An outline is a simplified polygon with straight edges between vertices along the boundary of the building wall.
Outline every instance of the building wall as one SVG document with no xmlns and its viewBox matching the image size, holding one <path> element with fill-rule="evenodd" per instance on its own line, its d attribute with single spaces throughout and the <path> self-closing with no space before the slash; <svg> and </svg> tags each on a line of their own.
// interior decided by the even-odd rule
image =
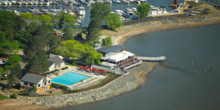
<svg viewBox="0 0 220 110">
<path fill-rule="evenodd" d="M 37 88 L 37 92 L 36 93 L 46 92 L 46 91 L 50 90 L 51 84 L 49 84 L 43 87 Z"/>
<path fill-rule="evenodd" d="M 56 68 L 55 63 L 53 63 L 48 69 L 48 71 L 54 71 Z"/>
<path fill-rule="evenodd" d="M 44 92 L 50 89 L 51 85 L 51 81 L 52 82 L 50 78 L 46 77 L 46 81 L 45 83 L 43 79 L 45 78 L 42 78 L 42 79 L 39 83 L 35 84 L 33 84 L 34 87 L 35 85 L 37 89 L 36 93 L 39 93 Z M 24 82 L 21 81 L 20 83 L 21 87 L 20 85 L 20 90 L 23 90 L 23 88 L 31 88 L 32 86 L 31 87 L 29 82 L 28 85 L 24 85 Z M 40 86 L 37 85 L 41 84 L 40 85 Z M 50 84 L 49 82 L 50 80 Z M 46 82 L 46 86 L 45 84 Z"/>
</svg>

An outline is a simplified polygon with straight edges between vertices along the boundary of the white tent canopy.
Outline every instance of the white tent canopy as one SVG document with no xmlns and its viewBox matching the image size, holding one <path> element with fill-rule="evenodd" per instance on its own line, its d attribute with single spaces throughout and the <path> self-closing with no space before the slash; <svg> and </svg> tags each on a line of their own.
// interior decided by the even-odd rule
<svg viewBox="0 0 220 110">
<path fill-rule="evenodd" d="M 123 51 L 123 52 L 118 53 L 109 57 L 108 60 L 109 61 L 113 62 L 117 62 L 127 59 L 129 57 L 134 56 L 134 54 L 127 51 Z"/>
</svg>

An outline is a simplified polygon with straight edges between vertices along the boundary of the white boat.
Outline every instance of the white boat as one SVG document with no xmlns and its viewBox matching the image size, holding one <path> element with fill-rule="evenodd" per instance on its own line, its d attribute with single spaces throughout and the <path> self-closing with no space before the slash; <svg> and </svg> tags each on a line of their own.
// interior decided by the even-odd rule
<svg viewBox="0 0 220 110">
<path fill-rule="evenodd" d="M 146 0 L 139 0 L 139 1 L 144 3 L 148 1 Z"/>
<path fill-rule="evenodd" d="M 0 5 L 2 5 L 2 3 L 0 1 Z"/>
<path fill-rule="evenodd" d="M 40 1 L 39 4 L 42 5 L 45 3 L 42 1 Z"/>
<path fill-rule="evenodd" d="M 28 1 L 29 5 L 34 5 L 34 2 L 30 1 L 29 2 Z"/>
<path fill-rule="evenodd" d="M 6 1 L 2 1 L 3 6 L 4 5 L 8 5 L 8 2 Z"/>
<path fill-rule="evenodd" d="M 88 6 L 92 5 L 91 4 L 88 0 L 80 0 L 80 2 Z"/>
<path fill-rule="evenodd" d="M 115 13 L 121 16 L 122 16 L 123 11 L 121 10 L 115 10 Z"/>
<path fill-rule="evenodd" d="M 33 1 L 34 5 L 38 5 L 39 4 L 38 1 L 34 1 L 34 3 Z"/>
<path fill-rule="evenodd" d="M 80 15 L 82 16 L 86 14 L 85 11 L 85 7 L 79 6 L 81 7 L 75 7 L 76 12 Z"/>
<path fill-rule="evenodd" d="M 150 16 L 160 15 L 167 14 L 167 12 L 165 8 L 160 8 L 152 6 L 151 5 L 151 9 L 149 15 Z"/>
<path fill-rule="evenodd" d="M 41 9 L 42 12 L 48 12 L 48 10 L 46 9 Z"/>
<path fill-rule="evenodd" d="M 10 2 L 14 5 L 16 4 L 16 1 L 15 2 L 14 0 Z"/>
<path fill-rule="evenodd" d="M 131 4 L 132 3 L 136 1 L 135 0 L 129 0 Z"/>
<path fill-rule="evenodd" d="M 126 0 L 122 0 L 123 3 L 130 3 L 130 1 Z"/>
<path fill-rule="evenodd" d="M 73 2 L 72 0 L 73 5 L 79 5 L 81 3 L 79 3 L 74 0 Z"/>
<path fill-rule="evenodd" d="M 51 11 L 52 12 L 57 12 L 57 10 L 52 8 Z"/>
<path fill-rule="evenodd" d="M 45 5 L 49 6 L 51 4 L 48 2 L 44 2 Z"/>
<path fill-rule="evenodd" d="M 98 0 L 95 2 L 104 3 L 104 1 L 102 0 Z"/>
<path fill-rule="evenodd" d="M 8 0 L 8 5 L 12 5 L 13 4 L 9 1 Z"/>
<path fill-rule="evenodd" d="M 112 4 L 112 1 L 110 0 L 104 0 L 104 3 L 108 4 Z"/>
<path fill-rule="evenodd" d="M 134 12 L 137 12 L 137 8 L 132 8 L 133 13 Z"/>
<path fill-rule="evenodd" d="M 120 4 L 122 2 L 119 0 L 113 0 L 113 2 Z"/>
<path fill-rule="evenodd" d="M 22 2 L 19 1 L 15 4 L 22 5 Z"/>
</svg>

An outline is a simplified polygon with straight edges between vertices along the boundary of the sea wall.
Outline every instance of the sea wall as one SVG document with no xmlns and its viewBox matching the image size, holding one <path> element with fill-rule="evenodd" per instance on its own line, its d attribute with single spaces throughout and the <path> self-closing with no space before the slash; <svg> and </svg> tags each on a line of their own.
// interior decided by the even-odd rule
<svg viewBox="0 0 220 110">
<path fill-rule="evenodd" d="M 151 26 L 166 25 L 166 24 L 171 25 L 180 25 L 195 24 L 200 23 L 202 25 L 207 24 L 205 23 L 209 24 L 213 24 L 217 23 L 215 21 L 220 19 L 220 15 L 214 15 L 210 16 L 208 15 L 205 15 L 201 16 L 195 16 L 181 17 L 165 18 L 163 18 L 152 20 L 142 22 L 134 23 L 136 24 L 127 25 L 123 26 L 122 29 L 124 31 L 133 30 L 131 29 L 138 28 L 146 26 Z M 207 23 L 208 22 L 210 23 Z M 203 23 L 205 24 L 202 24 Z"/>
<path fill-rule="evenodd" d="M 50 107 L 59 107 L 73 105 L 88 103 L 92 102 L 106 99 L 114 97 L 126 92 L 133 90 L 139 87 L 140 85 L 137 80 L 137 79 L 133 73 L 135 73 L 139 71 L 146 70 L 148 66 L 152 67 L 156 64 L 143 62 L 140 66 L 138 66 L 133 68 L 129 70 L 128 70 L 131 74 L 124 76 L 119 77 L 106 85 L 102 87 L 86 91 L 77 93 L 67 94 L 63 94 L 50 96 L 34 97 L 24 97 L 20 96 L 19 99 L 20 101 L 24 101 L 30 103 L 35 103 L 44 105 Z M 152 70 L 153 68 L 149 70 L 148 71 L 148 72 Z"/>
</svg>

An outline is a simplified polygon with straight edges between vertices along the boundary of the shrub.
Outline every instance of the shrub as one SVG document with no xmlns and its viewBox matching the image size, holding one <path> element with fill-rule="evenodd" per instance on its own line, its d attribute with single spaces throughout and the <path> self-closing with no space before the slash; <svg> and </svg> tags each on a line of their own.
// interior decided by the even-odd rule
<svg viewBox="0 0 220 110">
<path fill-rule="evenodd" d="M 8 99 L 10 97 L 5 96 L 1 94 L 0 95 L 0 100 Z"/>
<path fill-rule="evenodd" d="M 10 97 L 10 98 L 17 99 L 17 95 L 13 93 Z"/>
<path fill-rule="evenodd" d="M 68 87 L 60 84 L 51 83 L 53 84 L 51 86 L 55 88 L 64 90 L 68 90 Z"/>
<path fill-rule="evenodd" d="M 69 68 L 67 67 L 63 67 L 65 68 L 61 68 L 61 70 L 64 70 Z"/>
</svg>

